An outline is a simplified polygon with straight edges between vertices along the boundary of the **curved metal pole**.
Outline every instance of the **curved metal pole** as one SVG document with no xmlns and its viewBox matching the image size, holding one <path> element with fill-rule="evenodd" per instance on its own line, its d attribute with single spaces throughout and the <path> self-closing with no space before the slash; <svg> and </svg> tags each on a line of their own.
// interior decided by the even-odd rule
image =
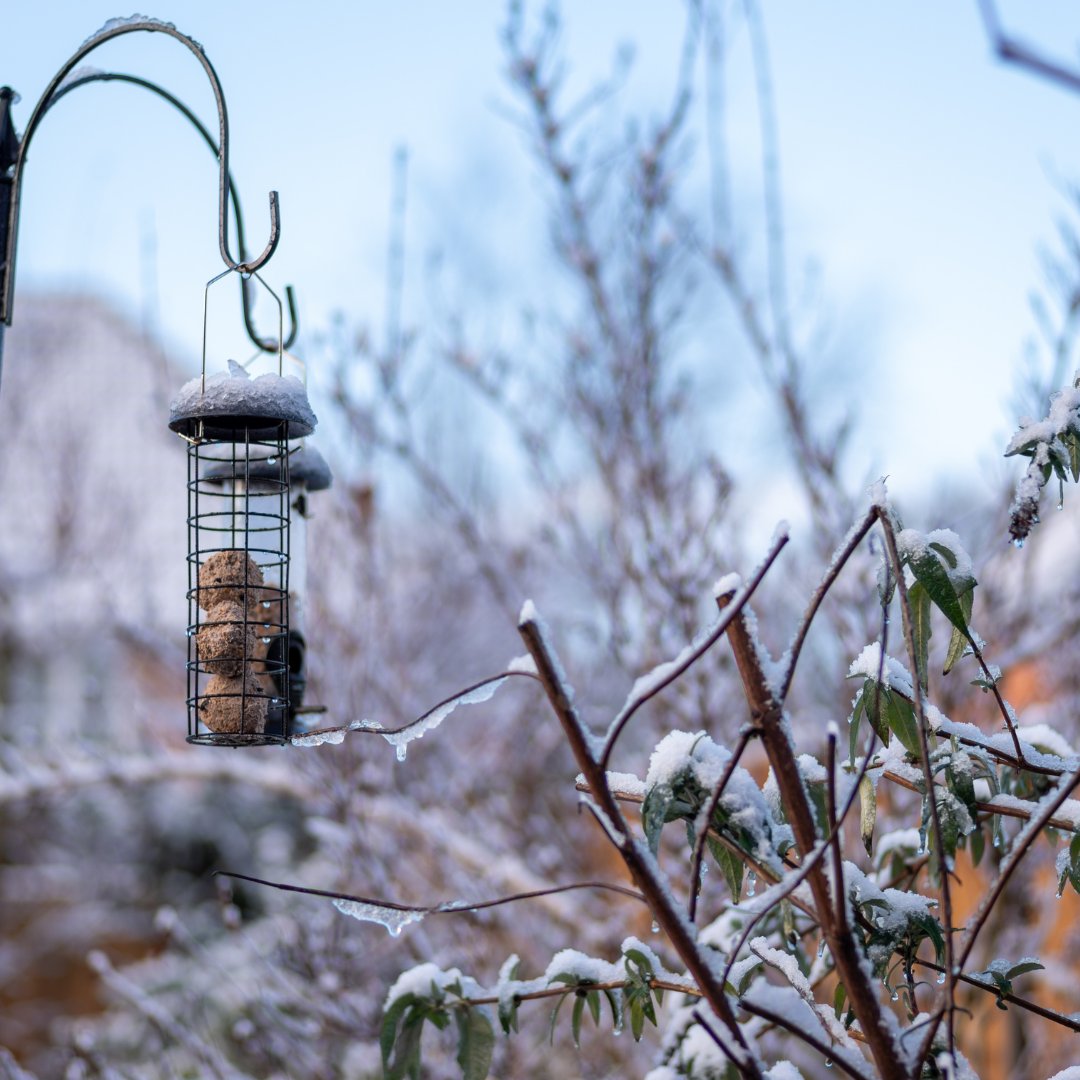
<svg viewBox="0 0 1080 1080">
<path fill-rule="evenodd" d="M 150 80 L 126 73 L 92 70 L 69 79 L 54 93 L 45 106 L 42 115 L 57 104 L 65 96 L 79 87 L 94 82 L 124 82 L 149 90 L 177 109 L 196 129 L 213 154 L 217 157 L 219 148 L 208 129 L 186 104 L 166 89 Z M 261 338 L 256 331 L 252 315 L 249 280 L 245 274 L 241 276 L 241 289 L 243 317 L 246 331 L 251 342 L 263 351 L 277 353 L 279 346 L 278 340 Z M 227 175 L 228 198 L 231 203 L 240 259 L 246 259 L 247 249 L 240 201 L 231 169 Z M 286 301 L 290 317 L 290 332 L 281 345 L 282 350 L 290 350 L 298 334 L 297 310 L 292 285 L 285 285 Z"/>
<path fill-rule="evenodd" d="M 14 166 L 4 261 L 0 283 L 0 322 L 11 325 L 13 306 L 13 293 L 18 217 L 23 169 L 31 140 L 54 95 L 69 72 L 89 53 L 103 43 L 124 34 L 140 31 L 165 34 L 177 40 L 192 52 L 206 73 L 215 97 L 219 121 L 219 251 L 228 268 L 245 273 L 253 272 L 266 263 L 275 251 L 280 237 L 278 193 L 270 191 L 270 238 L 262 253 L 255 259 L 242 262 L 233 258 L 228 247 L 228 117 L 222 89 L 216 73 L 200 45 L 171 24 L 147 17 L 135 17 L 129 20 L 112 21 L 86 40 L 56 73 L 36 105 L 23 134 Z"/>
</svg>

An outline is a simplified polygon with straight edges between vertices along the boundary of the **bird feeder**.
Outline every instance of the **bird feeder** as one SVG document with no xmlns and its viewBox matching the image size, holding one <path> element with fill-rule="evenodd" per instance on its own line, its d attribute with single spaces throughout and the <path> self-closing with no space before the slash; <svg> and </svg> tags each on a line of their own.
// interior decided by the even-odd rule
<svg viewBox="0 0 1080 1080">
<path fill-rule="evenodd" d="M 231 360 L 225 372 L 206 375 L 205 318 L 202 374 L 183 386 L 172 402 L 169 424 L 188 444 L 188 623 L 187 690 L 188 742 L 235 747 L 286 743 L 292 704 L 289 679 L 292 474 L 293 442 L 312 433 L 317 422 L 300 379 L 282 374 L 281 349 L 278 353 L 278 372 L 253 377 Z"/>
</svg>

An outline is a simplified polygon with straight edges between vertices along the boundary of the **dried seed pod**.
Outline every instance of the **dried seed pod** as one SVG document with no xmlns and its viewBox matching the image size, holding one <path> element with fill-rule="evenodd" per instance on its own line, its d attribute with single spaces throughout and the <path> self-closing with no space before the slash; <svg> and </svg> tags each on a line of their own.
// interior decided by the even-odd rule
<svg viewBox="0 0 1080 1080">
<path fill-rule="evenodd" d="M 264 730 L 268 711 L 269 698 L 263 684 L 254 674 L 248 673 L 240 677 L 217 675 L 211 677 L 199 702 L 199 717 L 209 730 L 216 733 L 239 734 L 258 734 Z"/>
<path fill-rule="evenodd" d="M 241 604 L 227 600 L 213 606 L 208 613 L 206 621 L 199 627 L 196 636 L 197 653 L 203 670 L 213 674 L 231 677 L 237 677 L 243 675 L 245 663 L 255 657 L 256 643 L 255 629 Z"/>
<path fill-rule="evenodd" d="M 215 552 L 200 568 L 198 578 L 198 603 L 203 610 L 208 611 L 226 601 L 249 605 L 262 599 L 264 578 L 261 571 L 252 558 L 242 548 Z"/>
</svg>

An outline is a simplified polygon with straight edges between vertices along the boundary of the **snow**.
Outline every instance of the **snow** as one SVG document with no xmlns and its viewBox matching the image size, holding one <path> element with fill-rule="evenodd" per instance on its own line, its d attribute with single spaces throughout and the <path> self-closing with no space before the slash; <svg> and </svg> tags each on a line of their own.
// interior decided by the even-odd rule
<svg viewBox="0 0 1080 1080">
<path fill-rule="evenodd" d="M 252 379 L 244 369 L 230 361 L 230 371 L 192 379 L 183 385 L 170 404 L 170 428 L 190 434 L 194 423 L 200 420 L 226 420 L 238 417 L 253 417 L 270 421 L 288 421 L 287 435 L 291 438 L 300 438 L 311 434 L 317 423 L 302 382 L 293 375 L 280 376 L 271 372 Z"/>
<path fill-rule="evenodd" d="M 727 749 L 718 745 L 703 731 L 693 733 L 673 730 L 653 750 L 645 783 L 647 792 L 661 784 L 672 786 L 686 776 L 692 777 L 707 796 L 718 784 L 732 755 Z M 749 773 L 740 766 L 733 770 L 719 804 L 733 826 L 743 828 L 754 837 L 754 847 L 751 853 L 760 863 L 780 871 L 781 866 L 777 850 L 778 845 L 790 836 L 790 828 L 776 819 L 764 795 Z"/>
<path fill-rule="evenodd" d="M 767 1080 L 804 1080 L 802 1072 L 793 1064 L 789 1061 L 780 1061 L 771 1067 L 764 1075 Z"/>
<path fill-rule="evenodd" d="M 1063 389 L 1053 394 L 1050 399 L 1050 407 L 1047 417 L 1037 421 L 1027 420 L 1012 437 L 1005 451 L 1005 456 L 1010 456 L 1038 444 L 1050 444 L 1071 428 L 1076 430 L 1078 426 L 1078 410 L 1080 410 L 1080 389 L 1074 387 Z"/>
<path fill-rule="evenodd" d="M 134 14 L 127 17 L 114 17 L 109 19 L 96 31 L 84 40 L 80 47 L 80 51 L 102 36 L 122 29 L 126 27 L 133 27 L 137 25 L 148 24 L 154 28 L 173 31 L 177 29 L 175 24 L 153 17 L 140 14 Z M 202 47 L 195 43 L 201 51 Z"/>
<path fill-rule="evenodd" d="M 426 913 L 418 910 L 405 910 L 340 898 L 335 898 L 332 904 L 342 913 L 361 921 L 376 923 L 385 927 L 391 936 L 398 936 L 405 926 L 421 921 Z"/>
<path fill-rule="evenodd" d="M 867 645 L 849 667 L 847 678 L 863 677 L 877 680 L 882 669 L 881 660 L 881 643 L 876 641 Z M 886 653 L 883 673 L 884 685 L 899 692 L 909 698 L 913 698 L 913 682 L 910 674 L 904 665 Z"/>
<path fill-rule="evenodd" d="M 645 782 L 632 773 L 627 773 L 610 771 L 605 774 L 609 787 L 612 791 L 628 795 L 644 797 L 647 790 Z M 584 777 L 579 775 L 578 782 L 584 782 Z"/>
<path fill-rule="evenodd" d="M 383 738 L 396 748 L 397 761 L 404 761 L 409 743 L 422 737 L 439 726 L 458 706 L 481 703 L 489 700 L 506 681 L 503 676 L 482 684 L 442 704 L 400 731 L 383 734 Z"/>
<path fill-rule="evenodd" d="M 458 968 L 443 970 L 433 963 L 425 962 L 402 973 L 395 982 L 388 993 L 384 1006 L 384 1012 L 389 1010 L 397 1000 L 408 995 L 429 999 L 434 997 L 442 998 L 444 989 L 458 983 L 466 996 L 481 996 L 481 989 L 474 979 L 463 975 Z"/>
<path fill-rule="evenodd" d="M 742 577 L 737 573 L 729 573 L 722 576 L 713 586 L 713 595 L 715 599 L 735 592 L 742 586 Z"/>
<path fill-rule="evenodd" d="M 622 964 L 615 964 L 596 958 L 590 957 L 576 949 L 568 948 L 555 953 L 544 974 L 544 980 L 550 984 L 558 975 L 569 975 L 579 980 L 597 983 L 621 982 L 625 977 L 625 970 Z"/>
<path fill-rule="evenodd" d="M 1048 1079 L 1050 1080 L 1080 1080 L 1080 1066 L 1073 1065 L 1068 1067 Z"/>
<path fill-rule="evenodd" d="M 343 742 L 346 732 L 344 727 L 323 732 L 313 732 L 309 734 L 293 736 L 290 743 L 295 746 L 315 746 L 327 744 L 337 745 Z"/>
<path fill-rule="evenodd" d="M 529 675 L 537 675 L 538 673 L 534 658 L 529 654 L 525 654 L 514 658 L 509 662 L 505 670 L 508 674 Z"/>
</svg>

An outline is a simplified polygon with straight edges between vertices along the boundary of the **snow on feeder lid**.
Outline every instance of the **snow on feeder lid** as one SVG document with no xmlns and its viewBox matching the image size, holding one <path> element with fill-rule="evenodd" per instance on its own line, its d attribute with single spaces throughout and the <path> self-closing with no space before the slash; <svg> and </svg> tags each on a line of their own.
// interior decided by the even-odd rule
<svg viewBox="0 0 1080 1080">
<path fill-rule="evenodd" d="M 250 439 L 276 438 L 283 423 L 284 438 L 297 439 L 312 434 L 317 422 L 308 400 L 305 387 L 297 377 L 270 373 L 251 378 L 244 368 L 230 359 L 228 372 L 197 376 L 184 385 L 171 402 L 169 428 L 187 438 L 228 439 L 237 435 L 243 441 L 245 429 Z"/>
</svg>

